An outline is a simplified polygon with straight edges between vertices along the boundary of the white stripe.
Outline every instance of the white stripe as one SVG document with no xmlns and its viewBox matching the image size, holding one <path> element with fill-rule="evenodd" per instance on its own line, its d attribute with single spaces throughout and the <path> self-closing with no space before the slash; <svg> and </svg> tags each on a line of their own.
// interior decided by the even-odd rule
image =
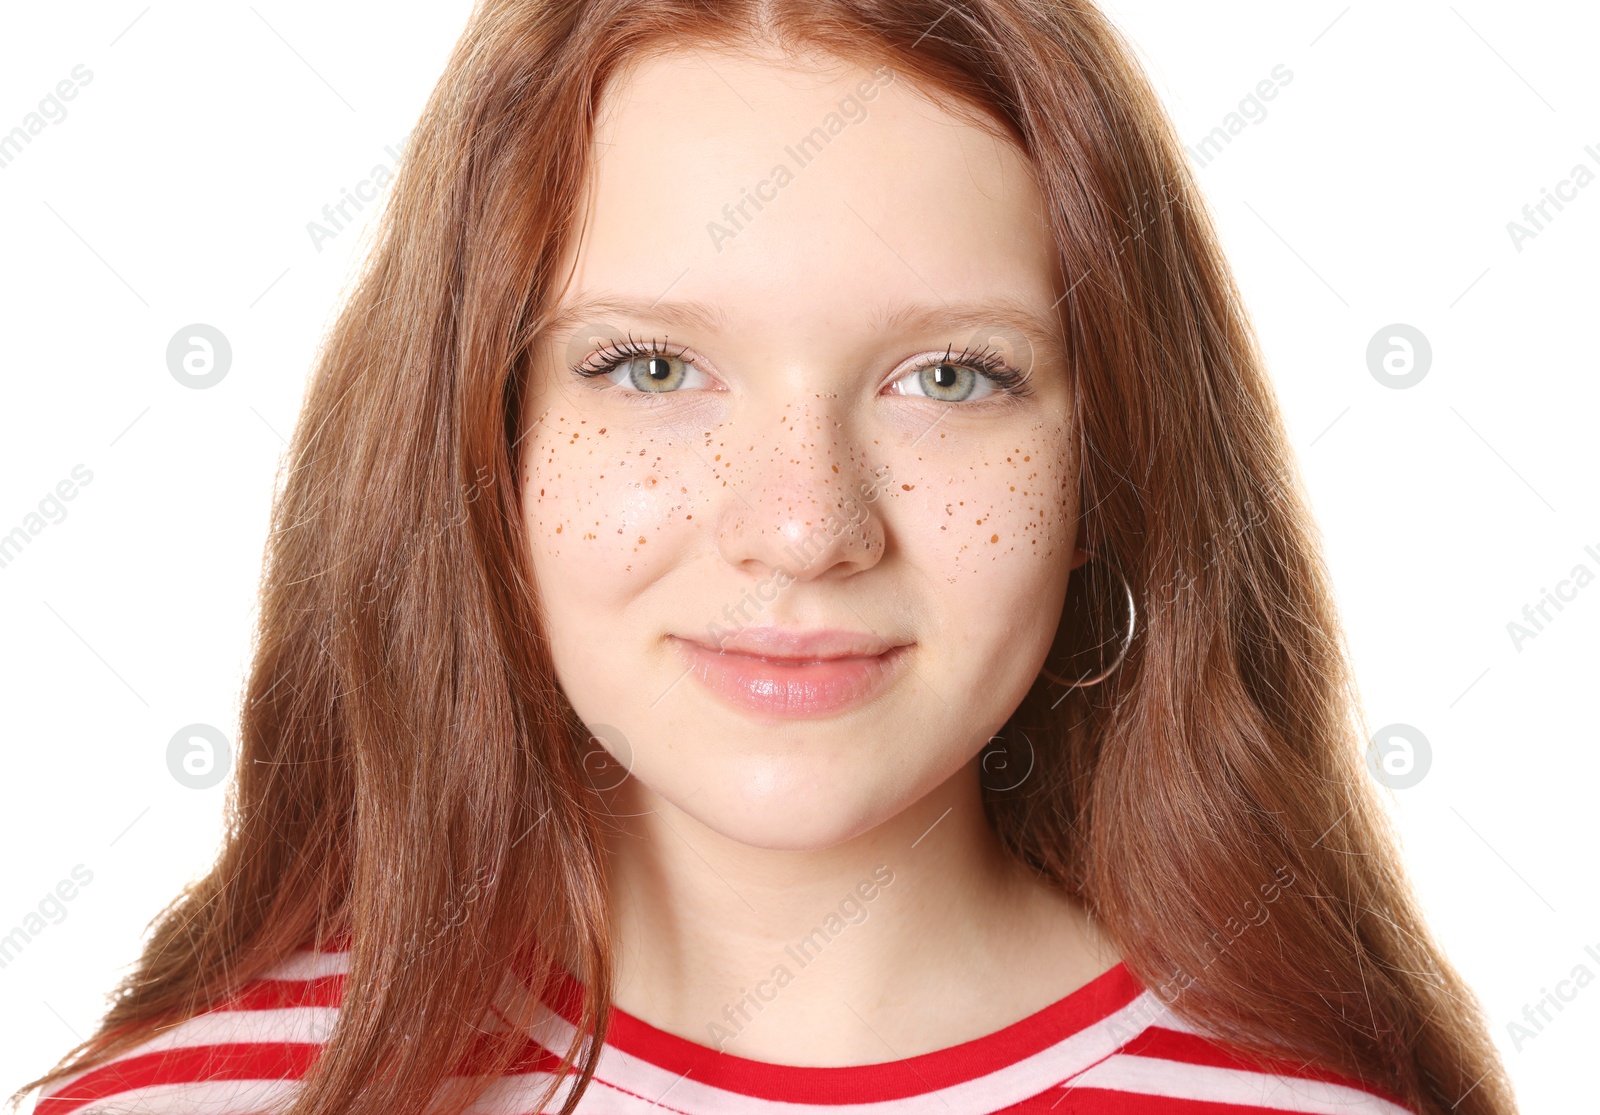
<svg viewBox="0 0 1600 1115">
<path fill-rule="evenodd" d="M 169 1030 L 164 1031 L 128 1053 L 132 1056 L 164 1050 L 211 1045 L 286 1042 L 324 1043 L 328 1040 L 338 1016 L 338 1009 L 331 1007 L 296 1007 L 276 1009 L 239 1011 L 213 1011 L 198 1015 Z"/>
<path fill-rule="evenodd" d="M 292 953 L 280 963 L 263 974 L 261 978 L 279 980 L 308 980 L 323 976 L 348 973 L 349 954 L 345 952 L 315 952 L 306 950 Z"/>
<path fill-rule="evenodd" d="M 689 1079 L 608 1045 L 603 1048 L 595 1076 L 609 1094 L 595 1112 L 628 1112 L 680 1108 L 701 1115 L 801 1115 L 825 1107 L 829 1115 L 880 1115 L 890 1111 L 907 1115 L 982 1115 L 1039 1095 L 1107 1057 L 1156 1020 L 1167 1025 L 1171 1012 L 1148 990 L 1120 1010 L 1037 1053 L 985 1075 L 944 1088 L 892 1100 L 860 1103 L 800 1103 L 755 1097 Z M 548 1049 L 563 1050 L 572 1039 L 576 1028 L 548 1009 L 529 1031 Z M 636 1102 L 612 1089 L 642 1097 Z"/>
<path fill-rule="evenodd" d="M 548 1086 L 552 1073 L 537 1072 L 504 1076 L 492 1082 L 464 1111 L 464 1115 L 526 1115 L 530 1110 L 529 1104 L 540 1089 Z"/>
<path fill-rule="evenodd" d="M 146 1053 L 170 1049 L 229 1042 L 294 1041 L 326 1042 L 337 1014 L 337 1008 L 305 1007 L 261 1011 L 209 1012 L 195 1017 L 106 1062 L 111 1065 Z M 316 952 L 301 949 L 261 976 L 266 979 L 307 980 L 323 975 L 342 973 L 348 969 L 348 952 Z M 100 1064 L 63 1078 L 51 1087 L 51 1092 L 65 1088 L 106 1065 Z"/>
<path fill-rule="evenodd" d="M 532 1115 L 531 1100 L 551 1083 L 554 1074 L 539 1072 L 506 1077 L 493 1083 L 466 1110 L 465 1115 Z M 645 1111 L 652 1115 L 673 1115 L 675 1110 L 671 1104 L 676 1094 L 669 1094 L 659 1104 L 629 1095 L 595 1079 L 586 1091 L 578 1109 L 584 1115 L 636 1115 Z M 558 1112 L 573 1083 L 573 1078 L 567 1077 L 549 1102 L 539 1110 L 540 1115 Z"/>
<path fill-rule="evenodd" d="M 157 1085 L 127 1091 L 78 1109 L 72 1115 L 189 1115 L 202 1110 L 208 1115 L 256 1115 L 266 1109 L 266 1104 L 290 1097 L 299 1082 L 278 1080 L 251 1080 Z"/>
<path fill-rule="evenodd" d="M 149 1053 L 217 1044 L 288 1042 L 326 1043 L 337 1019 L 338 1010 L 331 1007 L 298 1007 L 279 1009 L 242 1011 L 214 1011 L 195 1016 L 118 1055 L 110 1061 L 76 1073 L 51 1086 L 50 1093 L 62 1090 L 86 1076 L 101 1069 Z"/>
<path fill-rule="evenodd" d="M 1168 1009 L 1163 1008 L 1162 1012 L 1150 1023 L 1152 1027 L 1188 1034 L 1211 1040 L 1216 1040 L 1210 1033 L 1197 1027 Z"/>
<path fill-rule="evenodd" d="M 1149 1057 L 1122 1054 L 1113 1056 L 1071 1079 L 1067 1091 L 1080 1087 L 1102 1088 L 1116 1092 L 1155 1095 L 1176 1099 L 1256 1106 L 1270 1110 L 1329 1115 L 1412 1115 L 1409 1111 L 1368 1093 L 1336 1084 L 1240 1069 L 1200 1065 Z"/>
<path fill-rule="evenodd" d="M 935 1091 L 893 1100 L 852 1104 L 812 1104 L 760 1099 L 694 1080 L 609 1046 L 603 1047 L 596 1074 L 580 1105 L 584 1115 L 660 1115 L 681 1110 L 703 1115 L 795 1115 L 825 1108 L 830 1115 L 882 1115 L 888 1111 L 920 1115 L 982 1115 L 1041 1094 L 1056 1086 L 1102 1088 L 1119 1092 L 1242 1105 L 1312 1115 L 1412 1115 L 1404 1109 L 1362 1091 L 1326 1082 L 1115 1053 L 1132 1038 L 1152 1027 L 1199 1034 L 1148 990 L 1120 1010 L 1034 1055 L 977 1078 Z M 209 1012 L 190 1019 L 116 1058 L 120 1061 L 148 1053 L 210 1045 L 292 1041 L 326 1043 L 339 1015 L 334 1007 L 297 1007 L 271 1010 Z M 242 1115 L 293 1091 L 296 1081 L 217 1081 L 160 1085 L 128 1092 L 81 1110 L 81 1115 L 113 1115 L 126 1111 L 160 1115 L 201 1102 L 210 1115 Z M 551 1073 L 535 1072 L 498 1079 L 467 1109 L 477 1115 L 529 1115 L 531 1099 L 550 1084 Z M 348 971 L 348 953 L 294 953 L 264 978 L 302 980 Z M 541 1003 L 529 1034 L 548 1050 L 562 1052 L 575 1035 L 574 1027 Z M 569 1076 L 543 1111 L 556 1112 L 574 1082 Z M 97 1067 L 57 1082 L 51 1094 L 64 1089 Z"/>
</svg>

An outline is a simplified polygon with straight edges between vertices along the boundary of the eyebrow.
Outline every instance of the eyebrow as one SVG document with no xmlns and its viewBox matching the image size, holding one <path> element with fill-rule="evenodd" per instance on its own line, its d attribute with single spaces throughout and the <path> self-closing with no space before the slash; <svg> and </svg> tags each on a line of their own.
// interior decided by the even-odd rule
<svg viewBox="0 0 1600 1115">
<path fill-rule="evenodd" d="M 548 324 L 551 330 L 560 330 L 601 317 L 612 315 L 652 320 L 665 324 L 701 328 L 710 331 L 725 331 L 728 325 L 725 313 L 719 308 L 703 302 L 691 301 L 664 302 L 659 299 L 653 302 L 613 295 L 594 295 L 561 305 Z"/>
<path fill-rule="evenodd" d="M 1061 342 L 1061 326 L 1053 310 L 1042 313 L 1018 299 L 1002 296 L 984 300 L 937 304 L 928 303 L 904 304 L 892 308 L 880 306 L 869 323 L 873 332 L 906 328 L 924 330 L 943 328 L 970 329 L 1006 326 L 1019 332 L 1034 346 L 1041 346 L 1047 351 L 1057 351 Z M 696 328 L 712 332 L 726 332 L 730 328 L 726 314 L 719 306 L 691 300 L 649 302 L 629 297 L 604 294 L 585 297 L 562 305 L 547 325 L 554 332 L 611 315 L 658 322 L 668 326 Z"/>
<path fill-rule="evenodd" d="M 880 312 L 873 320 L 874 331 L 907 328 L 926 331 L 940 328 L 973 329 L 1008 327 L 1018 332 L 1034 347 L 1058 355 L 1062 344 L 1062 329 L 1053 304 L 1050 310 L 1042 313 L 1025 303 L 1009 297 L 1002 296 L 980 301 L 955 303 L 902 305 L 886 313 Z"/>
</svg>

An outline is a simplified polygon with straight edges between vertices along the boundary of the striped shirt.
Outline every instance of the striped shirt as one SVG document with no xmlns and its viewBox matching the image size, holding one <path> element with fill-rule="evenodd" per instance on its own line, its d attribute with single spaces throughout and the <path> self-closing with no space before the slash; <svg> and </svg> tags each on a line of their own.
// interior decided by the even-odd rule
<svg viewBox="0 0 1600 1115">
<path fill-rule="evenodd" d="M 1258 1115 L 1291 1111 L 1327 1115 L 1411 1115 L 1409 1110 L 1344 1078 L 1287 1062 L 1263 1067 L 1193 1030 L 1119 964 L 1086 985 L 1026 1018 L 982 1037 L 911 1058 L 857 1067 L 797 1067 L 746 1059 L 670 1034 L 615 1007 L 596 1073 L 578 1108 L 586 1115 L 804 1115 L 809 1112 L 837 1115 L 988 1115 L 992 1113 L 1052 1112 L 1056 1115 Z M 335 1026 L 348 953 L 301 951 L 229 1000 L 100 1065 L 45 1088 L 34 1115 L 110 1115 L 114 1113 L 244 1115 L 288 1098 Z M 532 1115 L 534 1099 L 559 1066 L 549 1051 L 564 1051 L 576 1031 L 579 985 L 569 975 L 528 1030 L 527 1053 L 468 1109 L 479 1115 Z M 571 1084 L 571 1078 L 543 1110 L 555 1112 Z"/>
</svg>

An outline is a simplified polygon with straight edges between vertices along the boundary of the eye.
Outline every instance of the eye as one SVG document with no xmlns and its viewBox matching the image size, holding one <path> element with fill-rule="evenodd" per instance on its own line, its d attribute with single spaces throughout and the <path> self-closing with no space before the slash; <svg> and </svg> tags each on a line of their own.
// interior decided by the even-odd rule
<svg viewBox="0 0 1600 1115">
<path fill-rule="evenodd" d="M 912 395 L 952 402 L 965 402 L 1003 395 L 1021 397 L 1030 394 L 1026 375 L 1008 366 L 999 354 L 990 351 L 953 353 L 948 350 L 942 356 L 921 362 L 890 384 L 891 393 Z"/>
<path fill-rule="evenodd" d="M 571 370 L 580 377 L 607 380 L 626 394 L 665 394 L 705 388 L 712 382 L 703 371 L 685 359 L 683 349 L 673 351 L 654 338 L 645 343 L 630 337 L 625 341 L 608 343 L 585 361 Z"/>
</svg>

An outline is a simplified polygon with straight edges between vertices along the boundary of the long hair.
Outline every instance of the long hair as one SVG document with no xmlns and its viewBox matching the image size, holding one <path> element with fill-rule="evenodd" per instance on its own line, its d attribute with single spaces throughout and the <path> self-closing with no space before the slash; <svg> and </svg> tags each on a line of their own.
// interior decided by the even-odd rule
<svg viewBox="0 0 1600 1115">
<path fill-rule="evenodd" d="M 1403 874 L 1360 748 L 1365 732 L 1313 525 L 1249 321 L 1173 129 L 1124 40 L 1089 0 L 481 0 L 410 140 L 369 257 L 317 361 L 275 500 L 224 848 L 211 872 L 168 907 L 97 1032 L 30 1088 L 97 1064 L 228 995 L 306 942 L 348 939 L 351 956 L 338 1023 L 289 1109 L 295 1115 L 460 1109 L 523 1051 L 481 1025 L 508 969 L 540 981 L 563 968 L 582 982 L 581 1025 L 561 1060 L 570 1111 L 593 1072 L 612 1000 L 600 819 L 579 751 L 586 734 L 556 683 L 520 515 L 517 416 L 535 348 L 546 336 L 590 163 L 595 113 L 606 85 L 644 57 L 687 45 L 769 43 L 892 70 L 1013 141 L 1035 167 L 1070 292 L 1058 305 L 1078 387 L 1082 531 L 1100 566 L 1126 577 L 1140 621 L 1125 660 L 1103 685 L 1067 691 L 1043 676 L 1000 734 L 1003 747 L 1030 751 L 1029 776 L 985 797 L 990 819 L 1012 853 L 1087 906 L 1112 935 L 1131 971 L 1189 1021 L 1264 1058 L 1288 1058 L 1361 1080 L 1430 1115 L 1508 1113 L 1511 1095 L 1475 1000 L 1431 938 Z"/>
</svg>

